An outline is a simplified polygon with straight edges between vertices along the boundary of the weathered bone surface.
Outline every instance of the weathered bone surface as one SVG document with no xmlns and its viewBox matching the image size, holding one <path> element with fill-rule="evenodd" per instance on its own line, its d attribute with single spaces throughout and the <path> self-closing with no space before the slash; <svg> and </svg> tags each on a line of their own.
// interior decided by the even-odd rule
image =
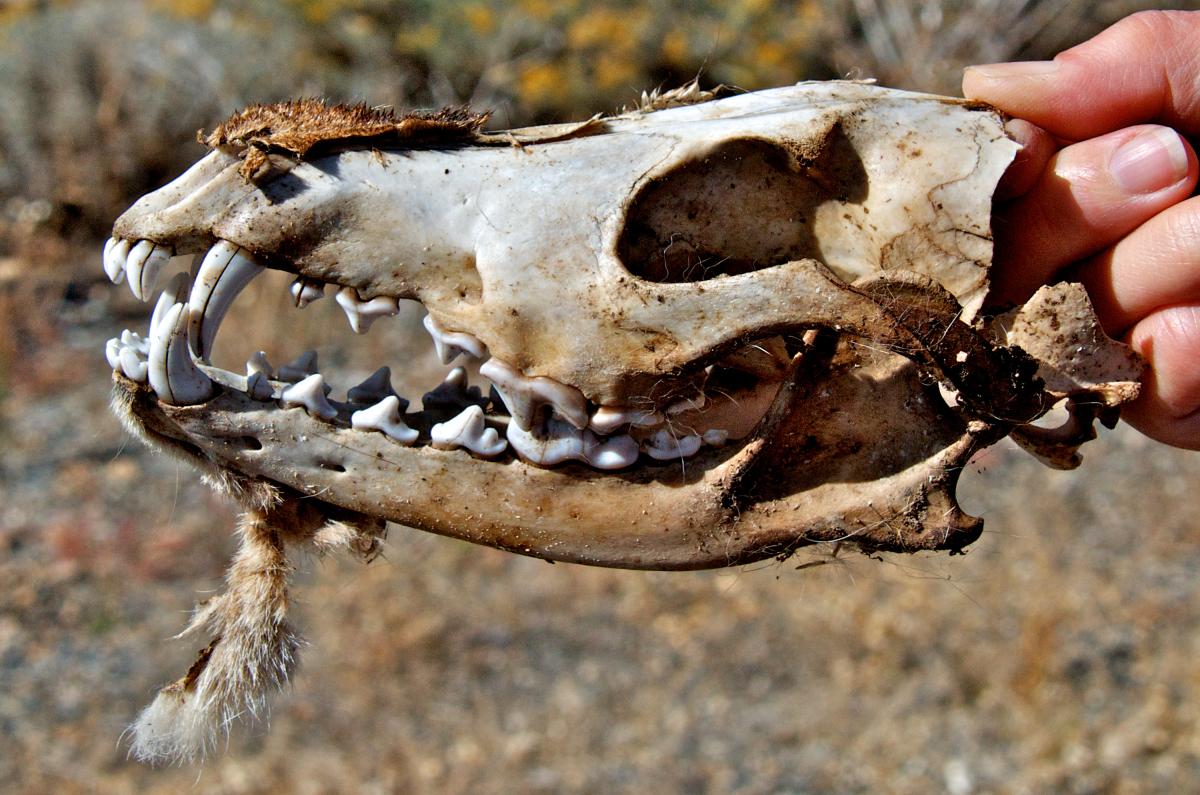
<svg viewBox="0 0 1200 795">
<path fill-rule="evenodd" d="M 482 133 L 468 114 L 440 139 L 436 128 L 412 138 L 403 118 L 378 118 L 356 133 L 360 112 L 303 102 L 258 115 L 252 133 L 210 137 L 215 150 L 173 183 L 139 201 L 117 221 L 103 260 L 107 274 L 149 300 L 167 255 L 205 255 L 189 289 L 177 279 L 158 304 L 147 342 L 135 334 L 109 342 L 117 413 L 143 438 L 191 460 L 255 511 L 259 528 L 304 495 L 306 508 L 373 536 L 381 519 L 553 560 L 638 568 L 681 569 L 723 566 L 789 554 L 807 543 L 849 541 L 872 550 L 963 549 L 982 528 L 954 502 L 956 476 L 973 452 L 1013 432 L 1025 447 L 1054 465 L 1072 466 L 1095 418 L 1114 422 L 1118 404 L 1136 395 L 1137 361 L 1102 336 L 1082 292 L 1070 287 L 1036 298 L 1017 315 L 1009 337 L 983 313 L 991 254 L 991 205 L 994 188 L 1017 150 L 996 113 L 955 99 L 894 91 L 859 82 L 809 83 L 711 101 L 705 92 L 679 93 L 680 107 L 504 133 Z M 418 300 L 441 360 L 482 359 L 491 395 L 457 369 L 413 411 L 380 372 L 339 403 L 310 359 L 272 371 L 265 360 L 249 362 L 246 378 L 207 361 L 222 318 L 239 291 L 266 267 L 295 273 L 292 295 L 298 308 L 332 290 L 356 332 Z M 1063 429 L 1032 428 L 1029 424 L 1064 399 L 1072 418 Z M 275 136 L 269 122 L 286 117 L 287 129 Z"/>
</svg>

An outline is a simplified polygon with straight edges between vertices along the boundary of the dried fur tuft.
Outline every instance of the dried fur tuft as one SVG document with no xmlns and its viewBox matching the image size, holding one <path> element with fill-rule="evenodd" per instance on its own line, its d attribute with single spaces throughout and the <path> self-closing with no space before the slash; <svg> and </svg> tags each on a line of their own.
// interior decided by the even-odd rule
<svg viewBox="0 0 1200 795">
<path fill-rule="evenodd" d="M 208 134 L 198 133 L 199 141 L 212 148 L 231 147 L 243 151 L 244 160 L 240 173 L 250 180 L 267 164 L 267 153 L 285 153 L 302 160 L 315 146 L 336 143 L 377 146 L 411 146 L 471 140 L 487 121 L 491 113 L 475 113 L 462 107 L 427 112 L 415 111 L 397 115 L 392 109 L 373 108 L 363 104 L 329 104 L 320 99 L 306 98 L 279 103 L 252 105 L 234 114 Z"/>
</svg>

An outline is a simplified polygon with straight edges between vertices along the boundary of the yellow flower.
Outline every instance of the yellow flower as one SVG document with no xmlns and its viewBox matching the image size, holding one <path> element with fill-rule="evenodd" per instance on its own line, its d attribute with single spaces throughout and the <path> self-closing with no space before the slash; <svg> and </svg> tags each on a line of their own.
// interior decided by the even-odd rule
<svg viewBox="0 0 1200 795">
<path fill-rule="evenodd" d="M 481 35 L 491 34 L 496 29 L 496 18 L 492 9 L 483 3 L 473 3 L 463 7 L 463 14 L 468 24 L 475 33 Z"/>
<path fill-rule="evenodd" d="M 667 32 L 662 41 L 661 48 L 663 56 L 667 63 L 676 66 L 686 65 L 690 54 L 690 49 L 687 35 L 682 30 L 674 29 Z"/>
<path fill-rule="evenodd" d="M 530 104 L 542 106 L 565 101 L 569 93 L 566 79 L 561 69 L 550 63 L 538 62 L 524 67 L 521 71 L 518 82 L 521 99 Z"/>
</svg>

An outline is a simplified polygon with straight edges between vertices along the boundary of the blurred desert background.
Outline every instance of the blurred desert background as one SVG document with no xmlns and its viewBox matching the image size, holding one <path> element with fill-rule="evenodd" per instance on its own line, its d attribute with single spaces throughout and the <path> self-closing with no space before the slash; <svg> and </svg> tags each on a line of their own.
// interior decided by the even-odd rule
<svg viewBox="0 0 1200 795">
<path fill-rule="evenodd" d="M 192 472 L 128 440 L 109 413 L 104 341 L 126 328 L 143 331 L 150 309 L 104 279 L 98 257 L 112 221 L 133 199 L 170 179 L 203 153 L 194 137 L 246 103 L 303 95 L 408 107 L 465 103 L 495 110 L 493 127 L 576 119 L 636 102 L 642 90 L 689 81 L 757 89 L 809 78 L 874 77 L 891 86 L 954 93 L 966 63 L 1047 57 L 1145 5 L 1132 2 L 834 0 L 827 3 L 523 0 L 511 3 L 419 0 L 10 0 L 0 3 L 0 532 L 0 791 L 18 793 L 1156 793 L 1196 791 L 1200 772 L 1200 456 L 1159 446 L 1122 426 L 1086 447 L 1082 470 L 1052 473 L 1007 444 L 991 449 L 966 472 L 959 496 L 967 510 L 987 517 L 986 534 L 964 556 L 868 557 L 815 548 L 787 561 L 702 573 L 623 572 L 544 563 L 393 526 L 384 557 L 368 565 L 338 559 L 299 559 L 294 617 L 310 642 L 294 686 L 276 699 L 269 722 L 235 729 L 225 749 L 199 767 L 152 769 L 129 761 L 122 731 L 158 688 L 183 673 L 204 639 L 172 640 L 195 602 L 218 588 L 233 545 L 234 506 L 213 497 Z M 408 316 L 355 340 L 331 300 L 296 314 L 281 280 L 261 279 L 237 302 L 222 334 L 229 362 L 261 346 L 277 364 L 314 345 L 334 373 L 386 362 L 419 373 L 432 365 L 431 343 Z"/>
</svg>

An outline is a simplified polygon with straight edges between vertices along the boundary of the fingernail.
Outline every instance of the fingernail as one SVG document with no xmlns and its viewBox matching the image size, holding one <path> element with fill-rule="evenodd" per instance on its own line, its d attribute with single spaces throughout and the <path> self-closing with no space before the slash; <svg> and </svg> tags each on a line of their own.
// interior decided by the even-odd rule
<svg viewBox="0 0 1200 795">
<path fill-rule="evenodd" d="M 1165 128 L 1153 128 L 1143 132 L 1120 146 L 1110 160 L 1109 169 L 1119 187 L 1129 194 L 1148 194 L 1172 186 L 1186 176 L 1188 168 L 1188 157 L 1180 136 L 1173 131 Z"/>
<path fill-rule="evenodd" d="M 978 65 L 967 67 L 968 71 L 972 71 L 988 79 L 1001 79 L 1048 75 L 1057 71 L 1060 65 L 1057 61 L 1036 61 L 1014 62 Z"/>
</svg>

